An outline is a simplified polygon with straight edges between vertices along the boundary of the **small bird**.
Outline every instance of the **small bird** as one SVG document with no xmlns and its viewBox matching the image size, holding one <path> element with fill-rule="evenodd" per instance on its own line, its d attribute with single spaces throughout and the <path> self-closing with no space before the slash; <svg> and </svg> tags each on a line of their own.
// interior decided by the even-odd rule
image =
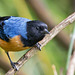
<svg viewBox="0 0 75 75">
<path fill-rule="evenodd" d="M 49 33 L 48 29 L 47 24 L 44 23 L 40 21 L 36 20 L 30 20 L 25 18 L 12 16 L 7 16 L 3 17 L 0 17 L 0 47 L 4 49 L 8 57 L 13 68 L 17 70 L 16 65 L 14 64 L 18 64 L 13 62 L 12 61 L 9 55 L 9 51 L 20 51 L 28 49 L 33 47 L 34 46 L 35 46 L 41 50 L 40 47 L 41 46 L 38 42 L 44 38 L 46 34 L 50 34 Z"/>
</svg>

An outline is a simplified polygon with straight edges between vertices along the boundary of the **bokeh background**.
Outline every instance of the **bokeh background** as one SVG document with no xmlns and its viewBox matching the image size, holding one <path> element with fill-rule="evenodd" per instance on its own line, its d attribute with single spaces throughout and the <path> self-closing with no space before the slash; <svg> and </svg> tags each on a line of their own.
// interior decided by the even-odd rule
<svg viewBox="0 0 75 75">
<path fill-rule="evenodd" d="M 53 29 L 52 28 L 63 20 L 72 13 L 74 12 L 75 8 L 75 0 L 0 0 L 0 16 L 16 16 L 23 17 L 33 20 L 40 20 L 44 22 L 48 25 L 49 30 Z M 53 70 L 55 69 L 54 66 L 56 67 L 56 70 L 59 75 L 63 70 L 63 75 L 65 75 L 66 71 L 67 56 L 70 42 L 70 35 L 72 34 L 73 28 L 74 23 L 73 23 L 70 25 L 62 31 L 52 40 L 44 47 L 43 46 L 42 51 L 40 51 L 34 56 L 26 63 L 25 64 L 16 75 L 54 75 Z M 11 67 L 11 66 L 8 59 L 6 53 L 5 55 L 5 51 L 0 48 L 0 75 L 4 75 Z M 18 52 L 10 52 L 11 59 L 14 61 L 16 61 L 24 54 L 25 54 L 26 51 L 22 51 Z"/>
</svg>

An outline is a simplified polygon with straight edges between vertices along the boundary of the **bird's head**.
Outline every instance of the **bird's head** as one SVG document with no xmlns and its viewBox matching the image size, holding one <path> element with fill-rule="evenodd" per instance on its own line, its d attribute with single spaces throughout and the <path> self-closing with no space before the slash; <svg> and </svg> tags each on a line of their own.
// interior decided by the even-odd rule
<svg viewBox="0 0 75 75">
<path fill-rule="evenodd" d="M 49 34 L 49 33 L 48 29 L 47 24 L 44 23 L 40 21 L 36 20 L 32 21 L 28 21 L 27 24 L 27 33 L 28 31 L 27 35 L 30 40 L 33 39 L 35 39 L 39 41 L 42 40 L 45 35 L 45 34 Z"/>
</svg>

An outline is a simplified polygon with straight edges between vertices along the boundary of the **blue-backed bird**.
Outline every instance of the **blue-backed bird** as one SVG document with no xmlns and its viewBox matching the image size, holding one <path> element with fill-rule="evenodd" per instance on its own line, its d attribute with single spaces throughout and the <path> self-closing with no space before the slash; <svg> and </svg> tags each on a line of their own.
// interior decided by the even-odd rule
<svg viewBox="0 0 75 75">
<path fill-rule="evenodd" d="M 17 70 L 15 63 L 13 62 L 12 61 L 10 57 L 8 52 L 11 51 L 19 51 L 28 49 L 34 46 L 35 46 L 40 49 L 40 44 L 37 42 L 43 39 L 45 35 L 49 33 L 48 28 L 46 24 L 40 21 L 36 20 L 30 20 L 25 18 L 19 17 L 10 16 L 6 16 L 4 17 L 0 17 L 0 47 L 4 49 L 8 57 L 13 68 L 15 68 Z"/>
</svg>

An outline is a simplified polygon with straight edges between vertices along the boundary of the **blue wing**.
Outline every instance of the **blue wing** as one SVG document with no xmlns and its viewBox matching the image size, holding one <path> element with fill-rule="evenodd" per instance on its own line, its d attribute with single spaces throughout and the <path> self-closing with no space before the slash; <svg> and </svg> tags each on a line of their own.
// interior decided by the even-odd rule
<svg viewBox="0 0 75 75">
<path fill-rule="evenodd" d="M 0 39 L 7 41 L 9 41 L 9 39 L 4 32 L 3 25 L 4 27 L 4 22 L 2 21 L 9 19 L 11 17 L 8 16 L 6 17 L 0 17 Z"/>
<path fill-rule="evenodd" d="M 27 22 L 31 20 L 28 19 L 19 17 L 15 17 L 11 16 L 9 19 L 5 20 L 4 19 L 4 24 L 3 28 L 4 32 L 5 33 L 7 38 L 12 38 L 18 35 L 20 35 L 26 39 L 27 39 Z"/>
<path fill-rule="evenodd" d="M 0 17 L 0 38 L 6 41 L 9 41 L 9 38 L 12 38 L 18 35 L 20 35 L 26 39 L 27 39 L 27 23 L 25 23 L 31 20 L 28 19 L 19 17 L 7 16 L 5 17 Z"/>
</svg>

